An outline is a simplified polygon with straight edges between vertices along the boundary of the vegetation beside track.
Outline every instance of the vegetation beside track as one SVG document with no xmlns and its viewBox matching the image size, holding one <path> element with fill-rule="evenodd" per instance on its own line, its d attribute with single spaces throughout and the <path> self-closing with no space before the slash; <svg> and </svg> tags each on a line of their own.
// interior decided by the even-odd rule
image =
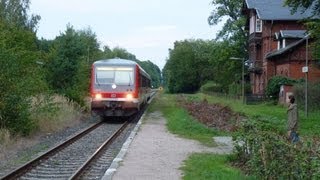
<svg viewBox="0 0 320 180">
<path fill-rule="evenodd" d="M 228 106 L 236 112 L 243 114 L 246 118 L 248 123 L 244 123 L 244 128 L 251 128 L 248 130 L 241 129 L 237 132 L 228 134 L 237 137 L 239 141 L 246 140 L 253 141 L 258 141 L 258 143 L 245 144 L 244 148 L 238 147 L 235 154 L 222 156 L 214 154 L 194 154 L 186 161 L 183 168 L 185 176 L 184 179 L 215 179 L 218 177 L 221 179 L 239 179 L 229 175 L 232 174 L 253 174 L 257 177 L 278 177 L 276 176 L 289 178 L 300 177 L 306 177 L 308 174 L 312 176 L 318 176 L 315 170 L 318 166 L 311 165 L 318 162 L 319 158 L 307 158 L 310 157 L 316 157 L 319 152 L 315 148 L 319 142 L 318 140 L 319 136 L 317 131 L 318 127 L 317 119 L 320 119 L 320 114 L 316 112 L 310 113 L 308 118 L 303 116 L 303 112 L 300 112 L 300 136 L 305 140 L 304 145 L 295 146 L 287 142 L 285 138 L 286 126 L 286 107 L 280 106 L 276 106 L 271 103 L 267 103 L 256 105 L 244 105 L 240 100 L 229 99 L 200 94 L 183 95 L 190 102 L 207 100 L 209 104 L 213 103 L 217 103 Z M 187 138 L 200 140 L 195 134 L 198 133 L 207 138 L 200 138 L 210 140 L 213 136 L 226 134 L 226 132 L 213 131 L 213 133 L 201 133 L 212 129 L 193 122 L 199 122 L 189 115 L 188 111 L 184 110 L 177 102 L 177 95 L 161 94 L 153 104 L 150 110 L 161 110 L 167 119 L 167 124 L 169 131 Z M 264 156 L 254 153 L 246 156 L 242 150 L 248 148 L 252 148 L 255 152 L 262 148 L 265 152 Z M 298 165 L 301 160 L 308 162 L 309 165 Z M 284 163 L 283 158 L 290 158 L 291 163 Z M 256 178 L 244 176 L 240 179 L 254 179 Z M 297 167 L 300 169 L 298 174 L 293 172 Z M 218 173 L 211 169 L 218 169 L 223 168 Z M 245 170 L 245 173 L 241 173 L 240 169 Z M 314 139 L 307 140 L 312 137 Z M 233 171 L 229 173 L 227 170 Z M 285 164 L 285 169 L 282 164 Z M 200 127 L 199 129 L 194 127 Z M 194 160 L 195 156 L 197 160 Z"/>
<path fill-rule="evenodd" d="M 48 134 L 61 130 L 74 124 L 79 123 L 82 116 L 84 116 L 83 109 L 75 102 L 69 100 L 65 97 L 60 95 L 42 95 L 32 98 L 31 102 L 32 100 L 30 111 L 30 118 L 34 121 L 35 125 L 34 129 L 30 133 L 31 136 L 37 134 L 37 135 Z M 15 135 L 7 129 L 3 128 L 4 129 L 0 129 L 0 150 L 3 149 L 10 148 L 10 146 L 14 146 L 19 140 L 20 136 Z"/>
<path fill-rule="evenodd" d="M 193 153 L 186 161 L 185 159 L 184 166 L 181 168 L 184 172 L 183 180 L 192 180 L 196 179 L 198 180 L 221 179 L 236 179 L 247 180 L 254 179 L 256 178 L 250 176 L 246 176 L 243 172 L 236 168 L 231 166 L 229 162 L 230 162 L 230 155 L 221 155 L 209 153 L 210 154 L 198 153 Z"/>
<path fill-rule="evenodd" d="M 176 95 L 163 94 L 159 93 L 154 100 L 149 108 L 149 112 L 160 110 L 163 114 L 167 121 L 167 126 L 170 132 L 186 138 L 197 140 L 206 145 L 213 146 L 213 142 L 212 137 L 222 133 L 212 128 L 208 128 L 203 124 L 194 119 L 193 117 L 188 114 L 187 110 L 186 110 L 178 105 L 176 99 Z"/>
</svg>

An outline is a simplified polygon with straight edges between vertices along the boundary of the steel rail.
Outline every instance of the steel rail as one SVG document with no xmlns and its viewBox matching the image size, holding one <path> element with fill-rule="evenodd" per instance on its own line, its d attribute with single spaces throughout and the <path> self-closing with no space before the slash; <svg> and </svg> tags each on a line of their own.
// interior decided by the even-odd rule
<svg viewBox="0 0 320 180">
<path fill-rule="evenodd" d="M 65 147 L 71 144 L 77 140 L 90 132 L 98 127 L 104 123 L 102 121 L 91 126 L 72 137 L 60 144 L 50 149 L 41 155 L 19 167 L 3 177 L 0 177 L 1 180 L 4 180 L 15 179 L 19 177 L 26 172 L 34 167 L 38 164 L 40 163 L 40 161 L 46 158 L 51 156 Z"/>
<path fill-rule="evenodd" d="M 95 153 L 88 158 L 86 162 L 84 162 L 82 166 L 77 169 L 77 171 L 68 179 L 71 180 L 78 179 L 85 170 L 94 159 L 98 157 L 101 152 L 103 152 L 103 150 L 106 146 L 111 144 L 116 137 L 126 128 L 129 123 L 127 120 L 123 125 L 108 138 L 95 152 Z"/>
</svg>

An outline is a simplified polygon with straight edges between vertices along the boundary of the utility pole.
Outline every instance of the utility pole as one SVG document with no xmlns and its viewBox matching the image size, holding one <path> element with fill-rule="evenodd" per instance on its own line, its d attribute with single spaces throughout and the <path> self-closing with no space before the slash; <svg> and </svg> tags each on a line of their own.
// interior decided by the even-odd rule
<svg viewBox="0 0 320 180">
<path fill-rule="evenodd" d="M 306 57 L 305 68 L 304 66 L 303 71 L 305 74 L 305 114 L 307 118 L 308 116 L 308 70 L 309 72 L 308 65 L 308 45 L 309 35 L 311 34 L 309 34 L 305 36 L 306 40 Z"/>
</svg>

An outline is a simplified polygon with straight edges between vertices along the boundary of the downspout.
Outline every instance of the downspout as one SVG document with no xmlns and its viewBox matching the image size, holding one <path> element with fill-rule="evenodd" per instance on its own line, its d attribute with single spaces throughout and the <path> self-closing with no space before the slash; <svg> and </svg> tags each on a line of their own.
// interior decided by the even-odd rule
<svg viewBox="0 0 320 180">
<path fill-rule="evenodd" d="M 269 45 L 269 52 L 271 52 L 271 47 L 272 39 L 272 35 L 273 23 L 274 23 L 272 19 L 271 21 L 270 35 L 270 39 L 268 40 L 270 40 Z M 273 62 L 274 70 L 273 74 L 276 75 L 276 66 L 275 62 Z"/>
<path fill-rule="evenodd" d="M 269 80 L 269 76 L 270 76 L 268 72 L 268 64 L 271 63 L 276 64 L 272 61 L 269 61 L 269 63 L 266 57 L 265 55 L 264 57 L 263 57 L 267 65 L 266 68 L 266 73 L 263 81 L 265 81 L 264 84 L 263 90 L 265 91 L 265 89 Z M 271 25 L 270 28 L 269 39 L 268 52 L 272 51 L 271 50 L 272 35 L 273 23 L 274 23 L 272 19 L 271 21 Z M 275 71 L 275 65 L 273 65 L 274 69 L 274 73 Z M 272 64 L 271 65 L 272 67 Z"/>
<path fill-rule="evenodd" d="M 269 37 L 269 43 L 268 52 L 272 51 L 271 50 L 272 36 L 273 20 L 271 20 L 270 34 Z"/>
</svg>

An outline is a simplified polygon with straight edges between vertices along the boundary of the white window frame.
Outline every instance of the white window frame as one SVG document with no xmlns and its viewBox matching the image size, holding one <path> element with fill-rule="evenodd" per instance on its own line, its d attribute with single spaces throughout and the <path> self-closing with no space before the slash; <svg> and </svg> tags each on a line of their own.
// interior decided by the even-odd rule
<svg viewBox="0 0 320 180">
<path fill-rule="evenodd" d="M 262 20 L 257 18 L 256 21 L 255 28 L 257 33 L 258 32 L 262 32 Z M 260 24 L 260 29 L 258 29 L 258 24 Z"/>
<path fill-rule="evenodd" d="M 255 32 L 255 16 L 251 16 L 250 18 L 250 22 L 249 33 L 251 34 Z"/>
</svg>

